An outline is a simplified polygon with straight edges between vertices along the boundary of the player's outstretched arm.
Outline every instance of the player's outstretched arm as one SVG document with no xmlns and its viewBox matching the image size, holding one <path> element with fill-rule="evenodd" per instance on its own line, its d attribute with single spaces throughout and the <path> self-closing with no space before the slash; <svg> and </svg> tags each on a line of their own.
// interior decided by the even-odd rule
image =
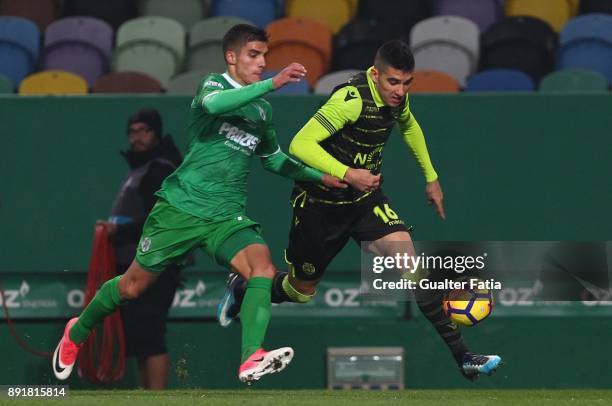
<svg viewBox="0 0 612 406">
<path fill-rule="evenodd" d="M 337 178 L 319 171 L 315 169 L 308 167 L 284 154 L 279 148 L 276 153 L 261 158 L 262 164 L 265 169 L 271 172 L 293 180 L 311 182 L 319 182 L 329 187 L 338 188 L 345 188 L 348 186 Z"/>
<path fill-rule="evenodd" d="M 209 93 L 202 98 L 202 106 L 205 111 L 212 115 L 218 115 L 226 113 L 241 107 L 249 102 L 285 85 L 289 83 L 300 81 L 305 75 L 306 71 L 304 67 L 297 63 L 292 63 L 272 78 L 251 84 L 240 88 L 225 90 L 215 90 Z"/>
</svg>

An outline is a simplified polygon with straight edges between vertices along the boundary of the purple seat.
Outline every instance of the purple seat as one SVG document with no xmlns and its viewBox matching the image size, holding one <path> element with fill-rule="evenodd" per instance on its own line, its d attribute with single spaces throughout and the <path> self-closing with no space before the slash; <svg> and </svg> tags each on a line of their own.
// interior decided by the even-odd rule
<svg viewBox="0 0 612 406">
<path fill-rule="evenodd" d="M 469 19 L 477 24 L 481 32 L 485 31 L 490 25 L 502 18 L 503 14 L 503 2 L 500 0 L 434 0 L 434 15 L 449 15 L 460 16 Z"/>
<path fill-rule="evenodd" d="M 87 17 L 72 17 L 59 20 L 49 25 L 45 34 L 45 42 L 41 64 L 44 70 L 63 70 L 75 73 L 85 78 L 90 86 L 93 86 L 97 78 L 109 71 L 109 67 L 112 53 L 113 30 L 109 24 L 99 19 Z"/>
</svg>

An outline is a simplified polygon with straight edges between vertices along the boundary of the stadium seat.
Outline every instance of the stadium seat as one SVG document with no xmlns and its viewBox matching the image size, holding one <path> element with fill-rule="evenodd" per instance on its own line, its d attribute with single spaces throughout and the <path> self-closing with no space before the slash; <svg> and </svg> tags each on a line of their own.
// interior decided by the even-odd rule
<svg viewBox="0 0 612 406">
<path fill-rule="evenodd" d="M 222 16 L 239 18 L 251 21 L 255 25 L 259 27 L 264 28 L 282 14 L 281 11 L 281 4 L 276 0 L 212 0 L 211 16 L 218 17 Z"/>
<path fill-rule="evenodd" d="M 41 60 L 41 66 L 43 70 L 60 70 L 72 72 L 85 78 L 90 86 L 93 86 L 97 78 L 108 71 L 111 58 L 113 39 L 113 31 L 111 26 L 103 20 L 87 17 L 69 17 L 55 21 L 49 25 L 45 33 L 45 44 Z"/>
<path fill-rule="evenodd" d="M 161 83 L 156 79 L 143 73 L 137 72 L 115 72 L 100 76 L 92 88 L 92 93 L 162 93 L 162 88 Z"/>
<path fill-rule="evenodd" d="M 267 55 L 267 70 L 279 70 L 293 62 L 297 61 L 303 64 L 307 70 L 306 78 L 313 89 L 319 78 L 329 71 L 331 59 L 331 50 L 332 36 L 330 30 L 323 24 L 315 20 L 304 18 L 287 17 L 273 22 L 267 28 L 269 36 L 269 51 Z"/>
<path fill-rule="evenodd" d="M 316 20 L 324 24 L 330 29 L 333 34 L 337 34 L 340 29 L 348 22 L 354 18 L 357 10 L 357 0 L 342 0 L 338 1 L 320 0 L 285 0 L 285 13 L 287 17 L 302 17 Z"/>
<path fill-rule="evenodd" d="M 493 69 L 479 72 L 471 76 L 468 80 L 464 90 L 466 92 L 509 92 L 522 91 L 526 92 L 535 90 L 534 81 L 527 75 L 521 71 L 508 69 Z"/>
<path fill-rule="evenodd" d="M 532 17 L 508 17 L 490 26 L 488 30 L 481 37 L 481 50 L 480 69 L 517 69 L 529 75 L 537 83 L 546 74 L 553 70 L 555 56 L 557 44 L 557 36 L 549 25 L 542 20 Z"/>
<path fill-rule="evenodd" d="M 43 71 L 31 75 L 25 78 L 19 85 L 19 95 L 78 95 L 87 94 L 88 86 L 85 79 L 73 73 L 61 71 Z"/>
<path fill-rule="evenodd" d="M 32 22 L 26 19 L 19 17 L 0 17 L 0 73 L 9 77 L 13 83 L 17 84 L 26 76 L 34 70 L 39 54 L 39 41 L 40 33 L 36 25 Z"/>
<path fill-rule="evenodd" d="M 502 5 L 499 0 L 434 0 L 433 5 L 433 11 L 434 15 L 448 15 L 464 17 L 476 23 L 481 32 L 485 31 L 489 26 L 499 20 L 503 15 L 504 11 Z"/>
<path fill-rule="evenodd" d="M 564 28 L 560 35 L 560 48 L 558 54 L 558 68 L 563 69 L 578 68 L 591 70 L 603 74 L 612 85 L 612 15 L 604 14 L 587 14 L 572 19 Z"/>
<path fill-rule="evenodd" d="M 145 73 L 157 79 L 165 86 L 170 78 L 176 74 L 181 68 L 185 52 L 185 32 L 183 26 L 177 21 L 163 17 L 142 17 L 125 22 L 117 32 L 117 45 L 113 57 L 114 71 L 135 71 Z"/>
<path fill-rule="evenodd" d="M 562 93 L 575 92 L 608 92 L 608 82 L 607 78 L 599 73 L 587 70 L 579 69 L 570 69 L 552 72 L 543 78 L 539 85 L 539 90 L 545 92 L 558 92 Z"/>
<path fill-rule="evenodd" d="M 330 73 L 325 75 L 319 79 L 315 86 L 314 91 L 315 94 L 319 94 L 330 95 L 333 90 L 336 86 L 345 82 L 350 78 L 360 72 L 360 70 L 353 70 L 349 69 L 347 70 L 343 70 Z"/>
<path fill-rule="evenodd" d="M 202 70 L 210 72 L 224 72 L 226 69 L 225 61 L 222 49 L 222 39 L 226 32 L 233 26 L 237 24 L 253 24 L 252 22 L 238 18 L 230 17 L 212 17 L 207 19 L 200 21 L 192 26 L 189 32 L 189 41 L 186 66 L 189 71 Z"/>
<path fill-rule="evenodd" d="M 580 0 L 580 14 L 598 13 L 612 14 L 612 0 Z"/>
<path fill-rule="evenodd" d="M 299 94 L 310 94 L 310 88 L 307 80 L 301 80 L 300 82 L 292 83 L 286 85 L 281 88 L 276 90 L 274 94 L 288 95 L 290 94 L 294 95 Z M 279 73 L 276 69 L 271 71 L 266 71 L 262 76 L 262 80 L 264 80 L 272 77 Z"/>
<path fill-rule="evenodd" d="M 432 16 L 430 0 L 408 0 L 404 1 L 390 0 L 360 0 L 358 10 L 358 18 L 366 21 L 371 20 L 375 20 L 385 25 L 387 29 L 392 30 L 391 38 L 399 38 L 407 42 L 410 42 L 410 32 L 413 26 L 418 22 Z"/>
<path fill-rule="evenodd" d="M 460 86 L 457 80 L 453 77 L 443 72 L 431 70 L 417 70 L 413 72 L 414 80 L 408 92 L 412 94 L 417 93 L 456 93 L 460 91 Z"/>
<path fill-rule="evenodd" d="M 7 76 L 0 74 L 0 94 L 14 93 L 14 85 L 10 78 Z"/>
<path fill-rule="evenodd" d="M 166 89 L 166 93 L 170 94 L 174 94 L 195 95 L 201 80 L 205 76 L 210 72 L 199 70 L 191 71 L 185 72 L 171 78 Z"/>
<path fill-rule="evenodd" d="M 137 17 L 137 9 L 136 0 L 64 0 L 63 16 L 88 16 L 97 18 L 105 21 L 111 25 L 116 30 L 122 24 L 128 20 Z"/>
<path fill-rule="evenodd" d="M 460 84 L 464 83 L 466 78 L 478 68 L 479 46 L 479 30 L 477 25 L 472 21 L 462 17 L 448 16 L 438 16 L 426 19 L 416 24 L 411 31 L 411 47 L 414 53 L 416 70 L 434 70 L 446 73 L 455 78 Z"/>
<path fill-rule="evenodd" d="M 40 31 L 44 31 L 50 23 L 58 18 L 61 14 L 61 0 L 0 0 L 0 15 L 23 17 L 36 23 Z"/>
<path fill-rule="evenodd" d="M 333 58 L 333 71 L 347 70 L 351 69 L 364 70 L 373 65 L 374 58 L 377 50 L 383 43 L 391 39 L 395 38 L 393 28 L 387 24 L 373 20 L 356 20 L 350 22 L 343 27 L 334 39 Z"/>
<path fill-rule="evenodd" d="M 187 32 L 195 23 L 205 18 L 208 14 L 210 0 L 176 0 L 172 1 L 164 0 L 140 0 L 138 9 L 139 11 L 139 16 L 157 16 L 170 18 L 181 23 Z"/>
<path fill-rule="evenodd" d="M 578 11 L 579 0 L 548 0 L 544 1 L 524 0 L 505 0 L 506 16 L 529 16 L 538 18 L 546 22 L 552 27 L 555 32 L 559 32 L 569 19 L 576 15 Z"/>
</svg>

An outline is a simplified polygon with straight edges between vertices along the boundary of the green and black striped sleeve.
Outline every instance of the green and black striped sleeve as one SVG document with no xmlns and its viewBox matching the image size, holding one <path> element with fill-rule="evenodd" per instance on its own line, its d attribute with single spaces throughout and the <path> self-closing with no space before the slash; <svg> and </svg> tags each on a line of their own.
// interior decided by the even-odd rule
<svg viewBox="0 0 612 406">
<path fill-rule="evenodd" d="M 322 148 L 319 143 L 337 132 L 347 124 L 355 122 L 359 117 L 362 107 L 362 100 L 357 89 L 353 86 L 346 86 L 335 92 L 328 100 L 295 136 L 290 144 L 289 152 L 308 165 L 330 175 L 343 179 L 348 167 L 340 162 Z"/>
</svg>

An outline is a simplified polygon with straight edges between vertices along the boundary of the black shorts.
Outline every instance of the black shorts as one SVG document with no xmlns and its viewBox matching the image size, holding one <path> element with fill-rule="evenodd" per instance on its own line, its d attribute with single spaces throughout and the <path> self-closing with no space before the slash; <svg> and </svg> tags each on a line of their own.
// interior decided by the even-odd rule
<svg viewBox="0 0 612 406">
<path fill-rule="evenodd" d="M 126 356 L 142 358 L 167 353 L 166 332 L 167 314 L 172 304 L 175 293 L 179 283 L 179 269 L 172 267 L 161 272 L 155 283 L 136 299 L 120 307 L 124 326 L 126 345 Z"/>
<path fill-rule="evenodd" d="M 291 201 L 293 205 L 293 214 L 288 247 L 286 251 L 286 259 L 293 267 L 294 276 L 301 280 L 316 280 L 322 277 L 327 267 L 332 260 L 343 248 L 351 237 L 357 244 L 366 241 L 374 241 L 394 232 L 403 231 L 409 232 L 409 228 L 391 207 L 388 198 L 379 190 L 361 201 L 353 204 L 335 206 L 330 204 L 320 203 L 304 197 L 298 197 L 300 191 L 295 189 Z"/>
</svg>

